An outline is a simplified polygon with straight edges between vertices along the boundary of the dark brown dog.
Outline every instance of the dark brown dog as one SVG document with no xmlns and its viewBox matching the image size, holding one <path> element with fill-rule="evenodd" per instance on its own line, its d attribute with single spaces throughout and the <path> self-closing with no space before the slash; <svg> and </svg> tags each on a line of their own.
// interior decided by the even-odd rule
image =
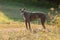
<svg viewBox="0 0 60 40">
<path fill-rule="evenodd" d="M 22 12 L 22 14 L 24 17 L 25 22 L 26 26 L 26 28 L 31 30 L 30 23 L 30 22 L 35 20 L 36 19 L 40 18 L 41 19 L 41 23 L 44 29 L 46 29 L 45 25 L 44 24 L 47 17 L 47 15 L 45 13 L 41 12 L 29 12 L 24 9 L 24 8 L 19 10 L 21 11 L 19 12 Z"/>
</svg>

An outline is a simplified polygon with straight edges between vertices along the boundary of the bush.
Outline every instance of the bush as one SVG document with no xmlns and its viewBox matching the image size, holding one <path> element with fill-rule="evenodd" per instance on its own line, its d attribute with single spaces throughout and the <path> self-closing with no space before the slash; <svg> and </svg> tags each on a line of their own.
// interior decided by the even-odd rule
<svg viewBox="0 0 60 40">
<path fill-rule="evenodd" d="M 59 27 L 60 27 L 60 17 L 57 17 L 55 23 L 56 21 L 56 26 Z"/>
</svg>

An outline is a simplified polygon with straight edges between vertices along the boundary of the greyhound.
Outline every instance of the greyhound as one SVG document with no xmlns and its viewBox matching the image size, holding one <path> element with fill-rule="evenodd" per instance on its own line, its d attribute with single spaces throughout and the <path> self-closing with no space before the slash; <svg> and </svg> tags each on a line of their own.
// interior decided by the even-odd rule
<svg viewBox="0 0 60 40">
<path fill-rule="evenodd" d="M 30 12 L 28 11 L 24 8 L 20 9 L 19 9 L 23 16 L 24 16 L 25 26 L 26 24 L 26 29 L 27 29 L 31 30 L 30 23 L 31 21 L 35 21 L 34 20 L 39 18 L 40 20 L 41 18 L 41 23 L 44 29 L 46 29 L 45 24 L 44 26 L 47 16 L 45 13 L 41 12 Z"/>
</svg>

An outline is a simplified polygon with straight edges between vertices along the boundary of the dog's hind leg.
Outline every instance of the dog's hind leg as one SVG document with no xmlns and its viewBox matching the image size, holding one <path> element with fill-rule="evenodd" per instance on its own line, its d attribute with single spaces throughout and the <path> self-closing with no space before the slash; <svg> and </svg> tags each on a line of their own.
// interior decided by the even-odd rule
<svg viewBox="0 0 60 40">
<path fill-rule="evenodd" d="M 43 18 L 45 17 L 41 18 L 41 23 L 44 29 L 46 29 L 45 24 L 45 18 Z"/>
</svg>

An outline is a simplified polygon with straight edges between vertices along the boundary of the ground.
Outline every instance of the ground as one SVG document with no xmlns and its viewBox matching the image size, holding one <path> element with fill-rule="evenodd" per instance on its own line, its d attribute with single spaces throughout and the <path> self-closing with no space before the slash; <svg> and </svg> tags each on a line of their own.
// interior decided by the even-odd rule
<svg viewBox="0 0 60 40">
<path fill-rule="evenodd" d="M 31 22 L 31 27 L 33 31 L 33 32 L 28 31 L 30 30 L 26 30 L 24 22 L 16 23 L 18 22 L 14 22 L 12 23 L 5 23 L 7 24 L 3 23 L 5 24 L 0 24 L 0 40 L 60 40 L 60 35 L 59 37 L 60 33 L 59 35 L 58 30 L 56 30 L 56 27 L 51 25 L 46 25 L 46 28 L 51 31 L 46 32 L 48 31 L 45 31 L 44 33 L 42 26 L 41 25 L 33 24 Z"/>
</svg>

